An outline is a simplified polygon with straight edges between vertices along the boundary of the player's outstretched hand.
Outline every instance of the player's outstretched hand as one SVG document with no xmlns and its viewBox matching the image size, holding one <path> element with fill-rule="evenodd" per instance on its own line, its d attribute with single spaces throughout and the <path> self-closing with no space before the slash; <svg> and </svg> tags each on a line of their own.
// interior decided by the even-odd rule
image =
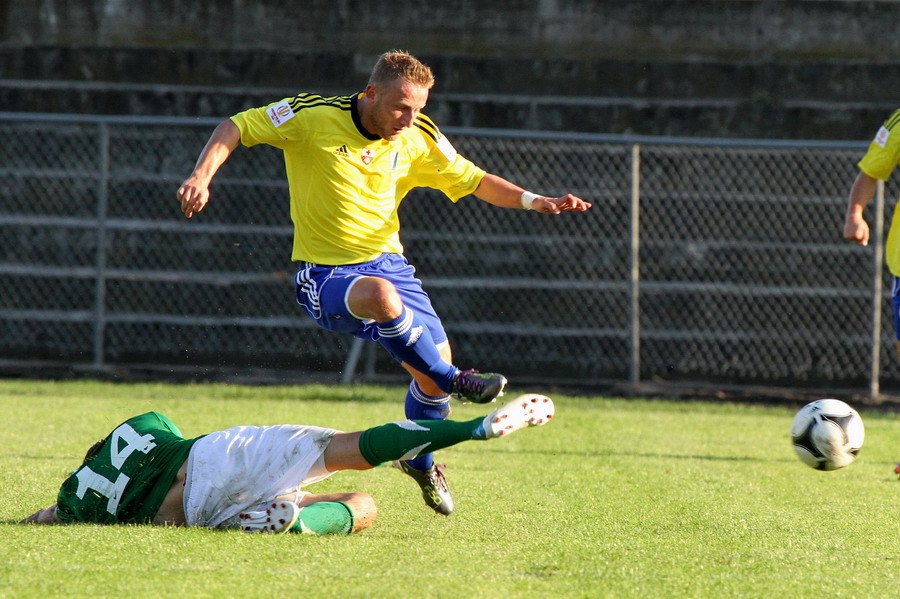
<svg viewBox="0 0 900 599">
<path fill-rule="evenodd" d="M 209 199 L 209 190 L 207 186 L 202 185 L 195 181 L 193 177 L 186 180 L 177 191 L 177 197 L 181 204 L 181 209 L 186 218 L 190 218 L 196 213 L 202 211 Z"/>
<path fill-rule="evenodd" d="M 592 207 L 592 204 L 581 199 L 571 194 L 566 194 L 565 196 L 553 198 L 540 196 L 534 199 L 532 203 L 532 209 L 538 212 L 549 214 L 559 214 L 564 211 L 576 211 L 583 212 Z"/>
<path fill-rule="evenodd" d="M 20 521 L 20 524 L 25 523 L 48 524 L 58 524 L 62 523 L 56 513 L 57 504 L 53 504 L 47 508 L 39 510 L 26 518 Z"/>
</svg>

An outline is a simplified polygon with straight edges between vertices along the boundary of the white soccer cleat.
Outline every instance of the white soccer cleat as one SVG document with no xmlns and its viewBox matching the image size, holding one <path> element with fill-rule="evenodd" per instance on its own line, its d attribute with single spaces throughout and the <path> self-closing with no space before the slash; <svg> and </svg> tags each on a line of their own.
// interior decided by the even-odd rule
<svg viewBox="0 0 900 599">
<path fill-rule="evenodd" d="M 537 394 L 526 394 L 519 396 L 486 416 L 481 424 L 473 434 L 474 438 L 487 439 L 508 435 L 515 431 L 526 427 L 543 425 L 553 418 L 555 411 L 554 402 L 548 397 Z"/>
<path fill-rule="evenodd" d="M 288 532 L 298 520 L 301 508 L 291 501 L 271 501 L 239 514 L 241 530 L 245 532 L 271 532 L 275 533 Z"/>
</svg>

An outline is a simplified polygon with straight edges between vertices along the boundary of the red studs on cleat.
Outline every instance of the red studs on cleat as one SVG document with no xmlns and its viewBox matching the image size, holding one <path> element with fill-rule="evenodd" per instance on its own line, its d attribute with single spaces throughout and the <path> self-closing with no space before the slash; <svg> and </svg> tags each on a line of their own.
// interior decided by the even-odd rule
<svg viewBox="0 0 900 599">
<path fill-rule="evenodd" d="M 549 421 L 554 412 L 553 401 L 549 398 L 539 395 L 530 394 L 518 397 L 485 418 L 484 422 L 484 429 L 487 433 L 487 438 L 507 435 L 526 427 L 542 425 Z"/>
</svg>

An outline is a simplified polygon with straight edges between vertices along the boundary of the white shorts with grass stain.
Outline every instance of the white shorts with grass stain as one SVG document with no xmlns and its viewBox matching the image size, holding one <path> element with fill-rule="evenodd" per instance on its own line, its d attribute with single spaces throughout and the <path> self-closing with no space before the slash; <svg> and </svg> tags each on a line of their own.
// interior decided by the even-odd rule
<svg viewBox="0 0 900 599">
<path fill-rule="evenodd" d="M 209 434 L 197 441 L 192 448 L 189 455 L 183 502 L 188 526 L 202 526 L 212 528 L 235 528 L 239 526 L 239 513 L 279 496 L 299 492 L 302 487 L 322 480 L 332 474 L 325 469 L 323 454 L 336 430 L 321 427 L 297 425 L 276 425 L 272 426 L 240 426 Z"/>
</svg>

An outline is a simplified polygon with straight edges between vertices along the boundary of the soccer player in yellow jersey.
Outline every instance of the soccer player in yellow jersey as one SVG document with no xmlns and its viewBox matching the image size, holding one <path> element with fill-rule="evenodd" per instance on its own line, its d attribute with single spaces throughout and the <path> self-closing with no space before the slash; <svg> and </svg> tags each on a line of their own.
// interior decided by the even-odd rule
<svg viewBox="0 0 900 599">
<path fill-rule="evenodd" d="M 860 170 L 851 188 L 844 228 L 844 238 L 864 246 L 868 244 L 870 233 L 869 227 L 863 217 L 863 210 L 872 199 L 878 180 L 886 181 L 900 161 L 900 110 L 897 110 L 883 123 L 870 145 L 866 154 L 858 164 Z M 893 276 L 892 300 L 897 352 L 900 357 L 900 210 L 895 210 L 886 243 L 886 259 L 888 267 Z"/>
<path fill-rule="evenodd" d="M 547 197 L 532 193 L 496 175 L 489 174 L 461 156 L 433 122 L 422 113 L 434 80 L 431 69 L 406 52 L 392 51 L 379 57 L 364 91 L 337 97 L 302 94 L 240 113 L 222 122 L 213 132 L 190 175 L 176 192 L 184 215 L 189 218 L 206 208 L 212 178 L 239 143 L 249 147 L 263 142 L 283 150 L 290 193 L 290 208 L 295 230 L 292 259 L 300 263 L 295 281 L 298 301 L 321 327 L 378 341 L 413 377 L 406 399 L 406 416 L 411 419 L 445 419 L 449 414 L 449 397 L 486 404 L 502 394 L 507 381 L 502 375 L 460 369 L 453 365 L 448 338 L 399 241 L 398 206 L 412 187 L 438 188 L 454 202 L 469 194 L 498 207 L 523 209 L 548 214 L 588 210 L 591 204 L 575 196 Z M 448 516 L 454 505 L 444 477 L 430 453 L 396 464 L 419 483 L 428 506 Z"/>
</svg>

